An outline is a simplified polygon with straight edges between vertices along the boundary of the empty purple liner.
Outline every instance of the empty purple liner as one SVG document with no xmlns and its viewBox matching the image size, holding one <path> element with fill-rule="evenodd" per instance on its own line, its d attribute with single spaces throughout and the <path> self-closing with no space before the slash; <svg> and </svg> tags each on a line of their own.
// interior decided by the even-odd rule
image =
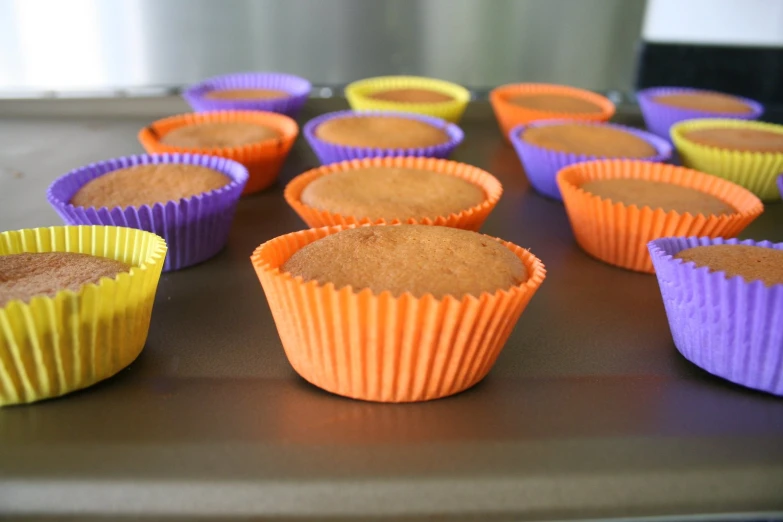
<svg viewBox="0 0 783 522">
<path fill-rule="evenodd" d="M 658 280 L 675 345 L 685 358 L 708 372 L 738 384 L 777 395 L 783 395 L 783 283 L 769 287 L 760 281 L 748 282 L 739 276 L 727 279 L 724 272 L 712 272 L 706 268 L 672 257 L 681 251 L 691 247 L 724 244 L 738 244 L 783 250 L 783 243 L 758 242 L 746 240 L 695 237 L 683 238 L 659 238 L 648 244 Z"/>
<path fill-rule="evenodd" d="M 757 101 L 741 97 L 736 97 L 752 108 L 752 112 L 746 114 L 709 112 L 698 110 L 681 108 L 669 106 L 654 101 L 655 97 L 663 95 L 705 92 L 713 92 L 701 89 L 674 87 L 657 87 L 642 90 L 637 93 L 637 99 L 646 125 L 649 131 L 671 142 L 670 133 L 670 127 L 679 121 L 701 118 L 728 118 L 750 120 L 758 119 L 764 113 L 764 107 Z"/>
<path fill-rule="evenodd" d="M 164 271 L 176 270 L 202 262 L 214 256 L 225 246 L 237 203 L 248 178 L 247 169 L 237 162 L 220 157 L 188 154 L 159 154 L 127 156 L 108 160 L 78 168 L 56 179 L 47 190 L 47 199 L 65 222 L 70 225 L 109 225 L 139 229 L 152 232 L 164 238 L 168 246 L 168 252 L 164 264 Z M 79 189 L 93 179 L 119 169 L 146 164 L 183 164 L 203 166 L 220 172 L 229 177 L 232 181 L 219 189 L 176 201 L 131 207 L 100 208 L 75 206 L 69 203 Z"/>
<path fill-rule="evenodd" d="M 368 158 L 389 157 L 421 157 L 448 158 L 452 151 L 463 141 L 464 133 L 457 125 L 438 118 L 419 114 L 391 111 L 349 111 L 330 112 L 307 122 L 304 127 L 303 134 L 322 164 L 329 164 L 347 160 Z M 386 149 L 378 148 L 347 146 L 327 142 L 316 137 L 315 131 L 318 126 L 329 120 L 350 117 L 371 117 L 373 116 L 384 116 L 417 120 L 436 127 L 444 131 L 449 136 L 449 141 L 435 146 L 415 148 L 392 148 Z"/>
<path fill-rule="evenodd" d="M 242 110 L 265 111 L 285 114 L 295 118 L 308 98 L 312 87 L 310 82 L 303 78 L 288 74 L 268 72 L 250 72 L 225 75 L 213 77 L 189 87 L 182 93 L 183 97 L 196 112 L 227 110 Z M 210 99 L 203 97 L 207 92 L 227 89 L 265 89 L 285 91 L 291 95 L 289 97 L 274 99 L 250 100 L 216 99 Z"/>
<path fill-rule="evenodd" d="M 580 162 L 605 159 L 609 157 L 567 153 L 549 149 L 529 143 L 521 138 L 521 134 L 527 129 L 557 125 L 565 123 L 594 126 L 606 126 L 630 133 L 648 142 L 658 152 L 653 156 L 646 158 L 634 158 L 654 162 L 664 162 L 670 160 L 672 153 L 672 146 L 666 141 L 650 133 L 622 125 L 593 122 L 578 122 L 562 120 L 547 120 L 528 124 L 519 125 L 510 130 L 509 137 L 523 166 L 528 179 L 535 190 L 545 196 L 562 201 L 562 196 L 556 181 L 557 173 L 563 168 L 569 165 Z"/>
</svg>

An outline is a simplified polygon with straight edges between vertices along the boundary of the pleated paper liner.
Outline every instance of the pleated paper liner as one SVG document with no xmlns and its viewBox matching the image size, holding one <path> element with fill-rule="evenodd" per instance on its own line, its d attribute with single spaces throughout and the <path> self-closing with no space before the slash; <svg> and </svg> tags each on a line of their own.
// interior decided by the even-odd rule
<svg viewBox="0 0 783 522">
<path fill-rule="evenodd" d="M 649 131 L 665 139 L 670 140 L 670 128 L 675 124 L 681 121 L 700 118 L 758 119 L 764 112 L 763 106 L 754 100 L 738 97 L 742 101 L 751 108 L 751 112 L 745 114 L 706 112 L 706 111 L 669 106 L 655 101 L 655 97 L 668 95 L 711 92 L 701 89 L 674 87 L 656 87 L 642 90 L 637 93 L 637 99 L 646 125 Z M 713 92 L 715 94 L 723 94 L 721 93 Z"/>
<path fill-rule="evenodd" d="M 280 271 L 280 267 L 298 250 L 312 242 L 353 226 L 311 229 L 281 236 L 258 246 L 251 259 L 269 303 L 286 355 L 293 368 L 307 381 L 332 393 L 363 400 L 386 402 L 406 402 L 430 400 L 458 393 L 476 384 L 489 372 L 525 307 L 545 278 L 545 270 L 541 261 L 528 251 L 510 243 L 502 242 L 520 258 L 529 272 L 529 279 L 515 287 L 480 296 L 446 297 L 439 300 L 430 295 L 417 298 L 408 293 L 396 298 L 388 292 L 373 294 L 368 288 L 357 293 L 350 287 L 336 289 L 333 284 L 319 285 L 316 281 L 307 282 Z"/>
<path fill-rule="evenodd" d="M 295 118 L 308 98 L 312 87 L 308 80 L 294 75 L 271 72 L 250 72 L 223 75 L 210 78 L 189 87 L 182 93 L 183 97 L 196 112 L 218 111 L 225 110 L 246 110 L 276 112 Z M 230 90 L 234 89 L 267 89 L 281 91 L 288 93 L 287 97 L 271 99 L 216 99 L 204 97 L 210 91 Z"/>
<path fill-rule="evenodd" d="M 87 387 L 112 376 L 135 360 L 146 342 L 154 299 L 166 251 L 164 239 L 150 233 L 128 228 L 93 226 L 68 226 L 11 231 L 0 234 L 0 255 L 34 252 L 75 252 L 111 258 L 133 265 L 129 273 L 122 273 L 114 278 L 104 278 L 97 284 L 86 285 L 78 291 L 62 290 L 53 297 L 39 296 L 27 302 L 15 300 L 0 308 L 0 405 L 28 403 L 59 396 Z"/>
<path fill-rule="evenodd" d="M 402 217 L 389 222 L 388 224 L 406 223 L 444 226 L 478 231 L 501 197 L 503 190 L 499 181 L 489 173 L 478 168 L 463 163 L 433 158 L 405 157 L 407 158 L 380 158 L 346 161 L 310 170 L 296 177 L 287 185 L 284 195 L 287 202 L 308 225 L 313 228 L 337 225 L 364 224 L 387 224 L 383 218 L 373 221 L 365 216 L 344 215 L 314 208 L 302 202 L 301 195 L 305 188 L 316 179 L 339 172 L 374 167 L 387 167 L 421 169 L 458 177 L 482 188 L 486 197 L 481 203 L 463 211 L 445 216 L 425 217 Z"/>
<path fill-rule="evenodd" d="M 684 165 L 731 181 L 746 188 L 765 201 L 779 201 L 781 196 L 776 184 L 777 177 L 783 172 L 783 152 L 749 152 L 719 148 L 696 143 L 685 137 L 689 131 L 710 128 L 750 129 L 771 132 L 783 135 L 783 126 L 760 122 L 731 119 L 701 119 L 681 122 L 672 127 L 671 136 Z"/>
<path fill-rule="evenodd" d="M 462 141 L 464 137 L 464 133 L 457 125 L 438 118 L 418 114 L 383 111 L 339 111 L 321 115 L 307 122 L 303 129 L 304 136 L 322 164 L 327 164 L 356 159 L 388 157 L 408 157 L 413 156 L 424 157 L 447 158 Z M 407 148 L 378 148 L 349 146 L 325 141 L 317 137 L 316 130 L 321 124 L 334 119 L 349 118 L 358 118 L 360 117 L 387 117 L 411 119 L 422 122 L 442 130 L 449 138 L 447 142 L 435 146 Z"/>
<path fill-rule="evenodd" d="M 571 153 L 554 150 L 539 146 L 522 139 L 522 135 L 527 129 L 555 125 L 559 125 L 569 122 L 562 120 L 552 120 L 532 123 L 528 125 L 520 125 L 513 128 L 510 133 L 510 140 L 524 168 L 526 176 L 535 190 L 546 197 L 562 200 L 562 196 L 556 182 L 557 173 L 563 168 L 571 164 L 609 158 L 605 157 Z M 629 133 L 648 142 L 656 151 L 655 155 L 641 159 L 654 162 L 665 162 L 671 158 L 672 148 L 667 141 L 649 133 L 633 128 L 622 125 L 592 122 L 581 122 L 582 125 L 605 126 Z"/>
<path fill-rule="evenodd" d="M 627 160 L 602 160 L 571 165 L 560 171 L 557 178 L 565 206 L 577 243 L 590 255 L 609 264 L 636 271 L 653 273 L 653 266 L 647 248 L 648 241 L 667 236 L 685 236 L 734 237 L 763 212 L 763 206 L 760 200 L 746 189 L 720 178 L 689 169 L 665 164 Z M 585 182 L 606 179 L 634 179 L 663 182 L 694 189 L 714 196 L 734 207 L 736 212 L 722 215 L 685 214 L 619 203 L 589 193 L 580 188 Z"/>
<path fill-rule="evenodd" d="M 649 246 L 675 345 L 685 358 L 708 372 L 740 385 L 778 395 L 783 395 L 783 284 L 768 286 L 758 280 L 750 282 L 739 276 L 727 278 L 725 272 L 716 272 L 673 257 L 681 251 L 692 247 L 723 244 L 738 244 L 783 250 L 783 243 L 757 242 L 749 240 L 697 237 L 668 237 L 655 240 Z"/>
<path fill-rule="evenodd" d="M 780 192 L 781 198 L 783 198 L 783 175 L 780 175 L 777 180 L 779 192 Z"/>
<path fill-rule="evenodd" d="M 100 162 L 76 169 L 56 179 L 48 189 L 47 196 L 49 202 L 67 225 L 106 225 L 135 228 L 154 233 L 164 238 L 169 249 L 164 265 L 164 271 L 178 270 L 204 261 L 216 255 L 226 244 L 237 204 L 248 177 L 247 170 L 239 163 L 219 157 L 185 154 L 155 154 L 123 157 Z M 138 206 L 106 208 L 74 206 L 70 202 L 79 189 L 93 179 L 119 169 L 146 164 L 177 164 L 196 165 L 216 170 L 229 177 L 231 181 L 225 186 L 215 190 L 178 200 Z"/>
<path fill-rule="evenodd" d="M 529 83 L 503 85 L 494 89 L 490 93 L 490 101 L 502 134 L 506 140 L 510 142 L 510 133 L 514 127 L 540 120 L 562 119 L 573 120 L 603 122 L 608 121 L 614 114 L 616 106 L 607 98 L 587 90 L 561 85 Z M 509 101 L 512 97 L 525 94 L 536 95 L 556 95 L 573 97 L 593 103 L 601 108 L 601 113 L 576 113 L 545 111 L 527 108 L 514 104 Z"/>
<path fill-rule="evenodd" d="M 365 79 L 351 83 L 345 88 L 345 95 L 350 105 L 353 110 L 368 110 L 399 111 L 422 114 L 431 116 L 455 123 L 459 122 L 470 100 L 470 92 L 460 85 L 441 80 L 429 78 L 412 76 L 385 76 Z M 374 99 L 369 95 L 392 89 L 425 89 L 435 91 L 453 98 L 453 100 L 436 103 L 409 103 Z"/>
<path fill-rule="evenodd" d="M 298 134 L 298 126 L 294 120 L 282 114 L 257 111 L 218 111 L 185 114 L 173 116 L 156 121 L 139 132 L 138 139 L 148 153 L 162 153 L 199 154 L 217 156 L 236 161 L 244 165 L 248 169 L 249 179 L 242 194 L 246 195 L 265 189 L 274 183 L 285 160 Z M 280 138 L 234 147 L 212 148 L 188 148 L 171 146 L 162 143 L 161 138 L 167 133 L 182 126 L 215 122 L 229 123 L 234 122 L 254 123 L 276 129 L 280 134 Z"/>
</svg>

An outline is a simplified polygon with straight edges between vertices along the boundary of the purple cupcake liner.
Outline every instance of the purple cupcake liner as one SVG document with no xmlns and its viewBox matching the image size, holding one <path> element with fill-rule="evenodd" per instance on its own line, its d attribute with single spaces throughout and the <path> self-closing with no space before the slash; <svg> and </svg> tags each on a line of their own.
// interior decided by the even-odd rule
<svg viewBox="0 0 783 522">
<path fill-rule="evenodd" d="M 637 99 L 646 125 L 649 131 L 671 142 L 670 133 L 670 127 L 679 121 L 701 118 L 725 118 L 749 120 L 756 120 L 764 113 L 764 107 L 757 101 L 741 97 L 736 97 L 752 108 L 752 112 L 745 114 L 708 112 L 699 110 L 679 108 L 664 105 L 654 101 L 655 97 L 663 95 L 699 92 L 713 92 L 703 89 L 672 87 L 658 87 L 641 90 L 637 94 Z"/>
<path fill-rule="evenodd" d="M 783 198 L 783 175 L 780 175 L 777 180 L 777 182 L 780 194 L 781 194 L 781 198 Z"/>
<path fill-rule="evenodd" d="M 658 280 L 675 345 L 685 358 L 708 372 L 740 385 L 778 395 L 783 395 L 783 283 L 769 287 L 760 281 L 748 282 L 739 276 L 727 279 L 724 272 L 712 272 L 706 267 L 696 267 L 694 263 L 673 258 L 678 252 L 691 247 L 723 244 L 741 244 L 783 250 L 783 243 L 758 242 L 747 240 L 689 237 L 672 237 L 653 240 L 648 245 Z"/>
<path fill-rule="evenodd" d="M 322 164 L 329 164 L 348 160 L 368 158 L 391 157 L 430 157 L 446 159 L 462 141 L 464 137 L 464 133 L 457 125 L 435 117 L 418 114 L 394 111 L 348 111 L 331 112 L 307 121 L 303 129 L 303 134 Z M 385 116 L 418 120 L 443 130 L 449 136 L 449 141 L 435 146 L 415 148 L 378 148 L 345 146 L 320 140 L 315 134 L 316 127 L 329 120 L 350 117 L 363 117 L 367 116 Z"/>
<path fill-rule="evenodd" d="M 78 168 L 56 179 L 47 190 L 47 199 L 67 225 L 108 225 L 140 229 L 154 233 L 164 238 L 168 246 L 168 253 L 164 262 L 164 271 L 176 270 L 202 262 L 216 255 L 226 244 L 237 203 L 248 178 L 247 169 L 237 162 L 220 157 L 189 154 L 156 154 L 128 156 L 112 159 Z M 80 188 L 93 179 L 119 169 L 146 164 L 184 164 L 201 166 L 219 171 L 230 178 L 231 182 L 219 189 L 176 201 L 131 207 L 100 208 L 75 206 L 69 203 Z"/>
<path fill-rule="evenodd" d="M 254 73 L 239 73 L 219 76 L 208 79 L 189 87 L 182 93 L 183 97 L 196 112 L 228 110 L 243 110 L 275 112 L 285 114 L 292 117 L 296 117 L 308 98 L 312 87 L 310 82 L 303 78 L 288 74 L 268 72 L 258 72 Z M 208 99 L 203 96 L 208 92 L 225 89 L 270 89 L 288 92 L 291 96 L 283 98 L 263 100 L 234 100 Z"/>
<path fill-rule="evenodd" d="M 529 128 L 545 127 L 564 123 L 594 126 L 606 126 L 630 133 L 648 142 L 657 152 L 654 156 L 633 159 L 655 162 L 666 162 L 672 157 L 672 146 L 666 141 L 650 133 L 622 125 L 593 122 L 577 122 L 565 120 L 548 120 L 515 126 L 510 132 L 509 137 L 523 166 L 528 179 L 535 190 L 545 196 L 562 201 L 562 196 L 556 181 L 557 174 L 562 168 L 575 163 L 606 159 L 611 157 L 568 153 L 549 149 L 529 143 L 521 138 L 522 133 Z"/>
</svg>

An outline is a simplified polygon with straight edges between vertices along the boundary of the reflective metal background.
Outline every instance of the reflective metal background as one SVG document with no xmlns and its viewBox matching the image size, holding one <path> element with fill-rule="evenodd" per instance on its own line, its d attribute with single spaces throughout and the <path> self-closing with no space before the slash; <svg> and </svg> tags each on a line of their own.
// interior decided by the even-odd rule
<svg viewBox="0 0 783 522">
<path fill-rule="evenodd" d="M 0 0 L 0 94 L 46 91 L 94 91 L 183 85 L 214 74 L 245 70 L 279 70 L 303 75 L 317 85 L 340 85 L 359 78 L 383 74 L 417 74 L 445 78 L 477 89 L 514 81 L 560 82 L 598 90 L 631 88 L 635 48 L 640 32 L 645 0 L 169 0 Z"/>
</svg>

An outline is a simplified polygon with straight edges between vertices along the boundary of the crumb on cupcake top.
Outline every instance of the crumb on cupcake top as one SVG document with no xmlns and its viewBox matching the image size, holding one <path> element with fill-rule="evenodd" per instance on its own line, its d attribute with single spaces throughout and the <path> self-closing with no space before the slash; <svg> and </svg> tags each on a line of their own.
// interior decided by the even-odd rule
<svg viewBox="0 0 783 522">
<path fill-rule="evenodd" d="M 651 99 L 658 103 L 672 107 L 718 113 L 739 114 L 747 114 L 752 112 L 752 108 L 739 98 L 731 95 L 702 91 L 695 92 L 680 92 L 655 96 Z"/>
<path fill-rule="evenodd" d="M 345 146 L 379 148 L 421 148 L 444 144 L 450 141 L 448 134 L 443 130 L 428 123 L 416 119 L 393 116 L 343 116 L 325 121 L 316 127 L 315 132 L 316 137 L 327 142 Z"/>
<path fill-rule="evenodd" d="M 452 96 L 435 90 L 422 88 L 393 88 L 391 89 L 379 90 L 368 95 L 369 98 L 378 100 L 407 103 L 441 103 L 455 100 Z"/>
<path fill-rule="evenodd" d="M 649 142 L 629 132 L 605 125 L 587 125 L 576 123 L 565 123 L 560 124 L 532 127 L 525 129 L 520 137 L 525 141 L 543 148 L 567 153 L 616 158 L 647 158 L 656 155 L 657 151 Z"/>
<path fill-rule="evenodd" d="M 783 132 L 774 132 L 762 129 L 744 128 L 727 128 L 715 127 L 689 130 L 684 133 L 685 138 L 695 143 L 718 148 L 748 152 L 783 153 Z"/>
<path fill-rule="evenodd" d="M 162 144 L 189 149 L 201 149 L 235 147 L 257 143 L 280 138 L 280 134 L 276 129 L 259 123 L 239 122 L 209 122 L 205 123 L 191 124 L 176 128 L 163 135 L 160 140 Z"/>
<path fill-rule="evenodd" d="M 550 112 L 590 114 L 599 114 L 603 112 L 601 107 L 595 103 L 575 96 L 562 95 L 558 94 L 518 94 L 509 98 L 508 101 L 515 105 L 536 110 Z"/>
<path fill-rule="evenodd" d="M 250 88 L 245 88 L 241 89 L 219 89 L 207 91 L 203 96 L 206 99 L 231 100 L 268 100 L 285 98 L 291 96 L 288 92 L 274 89 Z"/>
<path fill-rule="evenodd" d="M 714 215 L 729 214 L 737 211 L 731 205 L 714 196 L 698 190 L 669 183 L 636 179 L 607 179 L 585 182 L 580 188 L 604 199 L 609 199 L 614 203 L 621 203 L 625 205 L 635 205 L 640 208 L 647 206 L 653 209 L 661 209 L 665 212 L 675 211 L 682 214 L 687 213 L 694 214 Z"/>
<path fill-rule="evenodd" d="M 783 251 L 777 249 L 748 245 L 724 245 L 699 246 L 683 250 L 673 257 L 689 262 L 694 262 L 698 268 L 705 266 L 714 272 L 720 271 L 725 272 L 727 279 L 738 275 L 749 282 L 759 280 L 768 286 L 783 284 Z"/>
</svg>

